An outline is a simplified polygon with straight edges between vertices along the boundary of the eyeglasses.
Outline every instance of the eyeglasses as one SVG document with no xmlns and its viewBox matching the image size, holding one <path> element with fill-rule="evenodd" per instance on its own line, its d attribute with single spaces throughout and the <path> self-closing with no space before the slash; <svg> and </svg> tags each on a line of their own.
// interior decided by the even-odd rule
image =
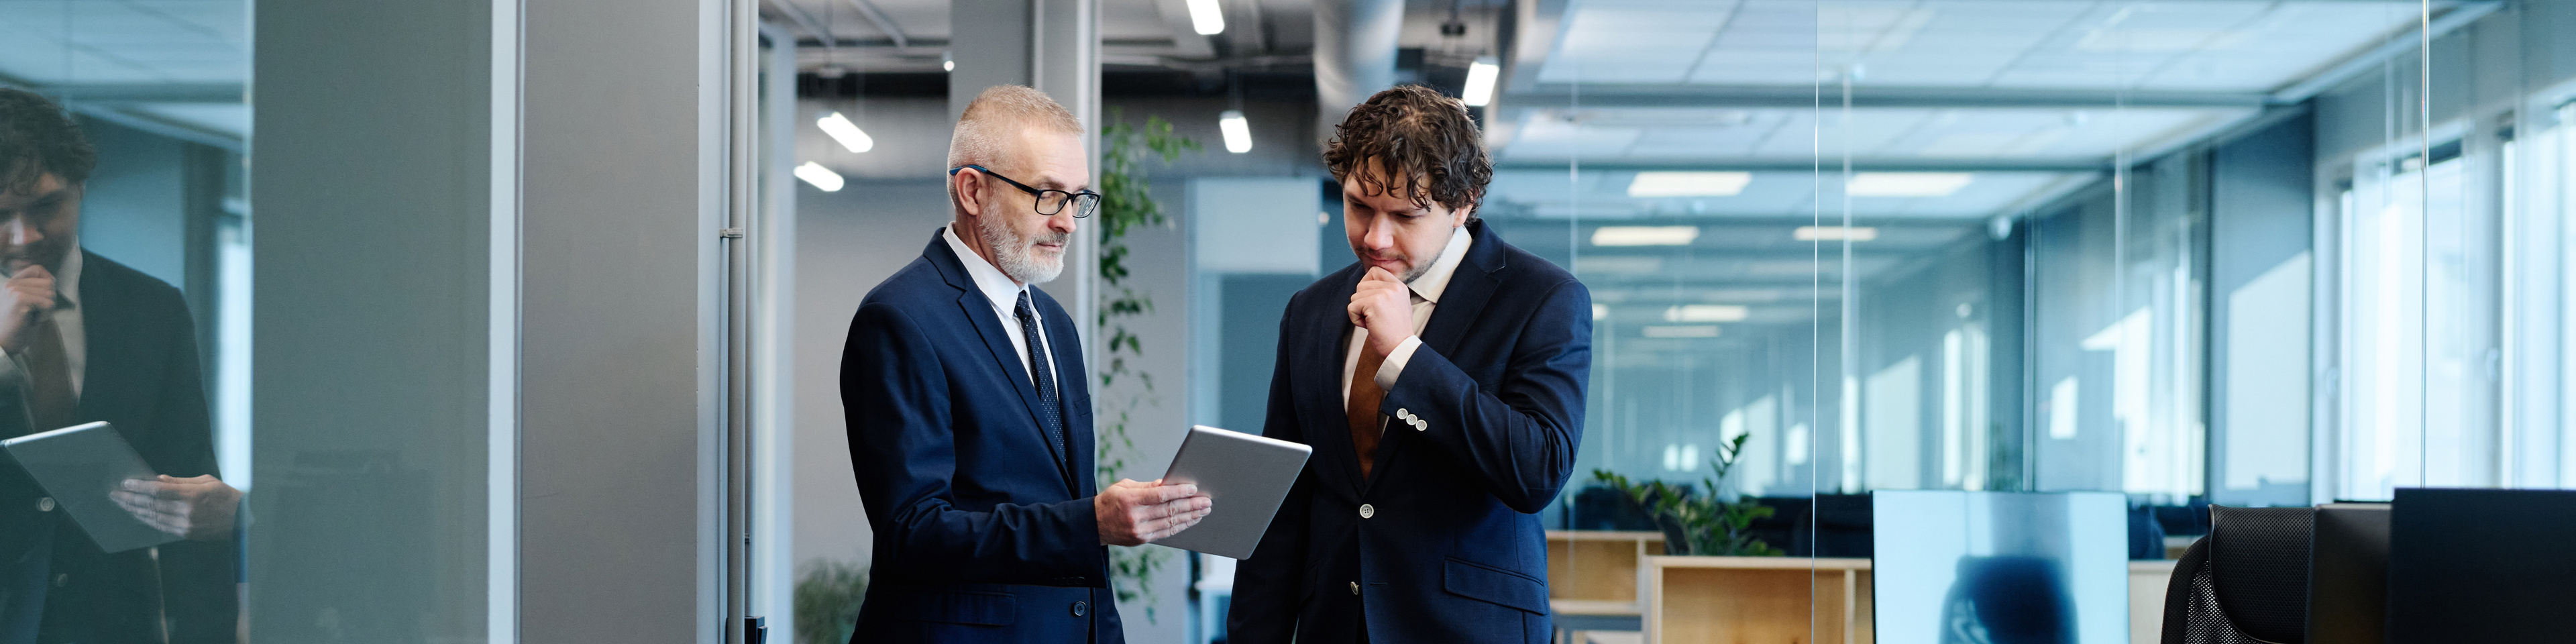
<svg viewBox="0 0 2576 644">
<path fill-rule="evenodd" d="M 1064 212 L 1069 203 L 1073 209 L 1073 218 L 1084 218 L 1097 211 L 1103 195 L 1090 190 L 1071 192 L 1062 190 L 1034 188 L 999 174 L 979 165 L 969 164 L 950 170 L 948 174 L 954 176 L 959 172 L 970 168 L 1036 196 L 1035 209 L 1039 214 L 1050 216 Z"/>
</svg>

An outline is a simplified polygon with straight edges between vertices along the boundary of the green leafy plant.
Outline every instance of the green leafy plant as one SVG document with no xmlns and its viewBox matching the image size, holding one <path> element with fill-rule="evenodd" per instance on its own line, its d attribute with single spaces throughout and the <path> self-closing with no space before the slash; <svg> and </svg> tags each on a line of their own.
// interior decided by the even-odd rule
<svg viewBox="0 0 2576 644">
<path fill-rule="evenodd" d="M 850 641 L 867 584 L 867 573 L 862 566 L 846 561 L 815 559 L 802 565 L 793 589 L 793 618 L 798 644 L 844 644 Z"/>
<path fill-rule="evenodd" d="M 1703 498 L 1688 484 L 1668 484 L 1658 479 L 1635 484 L 1625 477 L 1602 468 L 1593 470 L 1594 479 L 1616 488 L 1652 518 L 1665 535 L 1667 553 L 1679 555 L 1754 556 L 1783 556 L 1785 552 L 1751 535 L 1752 521 L 1774 515 L 1775 509 L 1760 505 L 1751 495 L 1737 495 L 1730 500 L 1721 484 L 1727 481 L 1749 435 L 1739 435 L 1719 445 L 1717 457 L 1711 460 L 1714 478 L 1700 480 L 1699 489 L 1709 490 Z"/>
<path fill-rule="evenodd" d="M 1137 383 L 1131 394 L 1113 400 L 1105 423 L 1099 424 L 1095 476 L 1104 488 L 1116 480 L 1136 448 L 1128 429 L 1139 406 L 1159 403 L 1151 373 L 1140 370 L 1131 360 L 1143 356 L 1142 339 L 1125 321 L 1154 311 L 1150 294 L 1127 283 L 1131 273 L 1125 261 L 1132 252 L 1124 238 L 1136 226 L 1168 226 L 1170 220 L 1153 196 L 1145 172 L 1147 161 L 1156 159 L 1168 166 L 1184 151 L 1200 151 L 1198 142 L 1174 134 L 1171 123 L 1150 115 L 1141 128 L 1124 122 L 1114 107 L 1101 134 L 1102 158 L 1099 187 L 1103 199 L 1098 213 L 1100 300 L 1096 323 L 1109 334 L 1098 375 L 1103 393 L 1125 378 Z M 1115 597 L 1121 602 L 1143 601 L 1148 621 L 1153 623 L 1155 594 L 1148 581 L 1174 554 L 1169 548 L 1145 547 L 1111 547 L 1109 560 Z"/>
</svg>

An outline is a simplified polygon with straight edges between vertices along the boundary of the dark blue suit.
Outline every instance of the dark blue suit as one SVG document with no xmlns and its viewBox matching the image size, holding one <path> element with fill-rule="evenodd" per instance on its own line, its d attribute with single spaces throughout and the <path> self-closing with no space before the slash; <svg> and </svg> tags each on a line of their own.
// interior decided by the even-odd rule
<svg viewBox="0 0 2576 644">
<path fill-rule="evenodd" d="M 1042 291 L 1030 292 L 1051 344 L 1069 453 L 1060 462 L 1055 441 L 1041 429 L 1039 395 L 992 306 L 947 244 L 935 235 L 921 256 L 869 292 L 853 319 L 842 358 L 841 389 L 856 480 L 874 535 L 871 575 L 853 642 L 1123 642 L 1123 636 L 1108 586 L 1109 572 L 1093 514 L 1092 417 L 1080 342 L 1069 315 Z"/>
<path fill-rule="evenodd" d="M 1229 642 L 1257 644 L 1289 641 L 1293 629 L 1300 643 L 1355 641 L 1363 633 L 1370 642 L 1544 642 L 1549 640 L 1545 543 L 1537 513 L 1553 500 L 1571 473 L 1580 439 L 1590 354 L 1591 312 L 1588 290 L 1569 273 L 1500 239 L 1477 221 L 1469 225 L 1474 240 L 1421 333 L 1422 342 L 1382 401 L 1381 419 L 1408 413 L 1423 423 L 1390 422 L 1376 450 L 1369 480 L 1363 481 L 1343 404 L 1342 375 L 1351 326 L 1345 310 L 1366 266 L 1355 264 L 1325 277 L 1293 297 L 1284 315 L 1264 434 L 1313 446 L 1313 457 L 1252 557 L 1239 564 L 1229 619 Z"/>
</svg>

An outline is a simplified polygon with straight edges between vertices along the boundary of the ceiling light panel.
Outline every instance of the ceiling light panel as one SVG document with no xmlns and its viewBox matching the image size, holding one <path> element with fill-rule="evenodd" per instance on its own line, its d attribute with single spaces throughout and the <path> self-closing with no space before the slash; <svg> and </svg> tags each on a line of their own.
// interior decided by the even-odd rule
<svg viewBox="0 0 2576 644">
<path fill-rule="evenodd" d="M 1720 336 L 1720 327 L 1712 325 L 1660 325 L 1643 327 L 1641 332 L 1644 337 L 1653 338 L 1697 339 L 1702 338 L 1715 338 Z"/>
<path fill-rule="evenodd" d="M 1570 186 L 1564 170 L 1498 170 L 1488 195 L 1495 208 L 1547 219 L 1577 218 L 1592 221 L 1632 218 L 1712 218 L 1745 217 L 1806 219 L 1818 212 L 1817 190 L 1825 189 L 1823 211 L 1830 217 L 1839 217 L 1843 204 L 1836 190 L 1839 174 L 1830 169 L 1821 177 L 1802 171 L 1754 171 L 1746 186 L 1733 197 L 1628 197 L 1631 173 L 1583 171 Z M 2098 175 L 2086 172 L 1989 172 L 1977 172 L 1973 181 L 1944 197 L 1852 199 L 1852 215 L 1864 219 L 1982 219 L 1998 213 L 2030 207 L 2085 184 Z M 1717 225 L 1702 225 L 1702 246 L 1711 238 L 1726 240 L 1742 236 Z"/>
<path fill-rule="evenodd" d="M 1733 322 L 1742 321 L 1749 317 L 1749 307 L 1741 305 L 1711 304 L 1690 304 L 1668 307 L 1663 314 L 1663 319 L 1668 322 Z"/>
<path fill-rule="evenodd" d="M 1845 149 L 1859 159 L 2106 159 L 2123 150 L 2132 152 L 2169 143 L 2210 126 L 2248 115 L 2254 108 L 2135 108 L 2119 109 L 2009 108 L 1855 108 L 1848 117 L 1828 115 L 1820 128 L 1813 108 L 1659 108 L 1600 111 L 1524 110 L 1510 140 L 1494 152 L 1502 160 L 1553 162 L 1577 158 L 1588 161 L 1681 160 L 1808 162 L 1820 158 L 1837 161 Z M 1720 114 L 1742 115 L 1738 125 L 1707 125 Z M 1678 125 L 1648 125 L 1648 112 L 1662 112 L 1661 121 Z M 1695 117 L 1704 124 L 1685 126 Z"/>
<path fill-rule="evenodd" d="M 837 192 L 845 185 L 844 178 L 839 174 L 814 162 L 808 161 L 794 168 L 791 173 L 796 177 L 825 192 Z"/>
<path fill-rule="evenodd" d="M 1812 242 L 1821 241 L 1840 241 L 1863 242 L 1877 240 L 1879 231 L 1877 227 L 1851 226 L 1802 226 L 1793 230 L 1793 239 Z"/>
<path fill-rule="evenodd" d="M 1628 186 L 1626 194 L 1631 197 L 1691 197 L 1732 196 L 1740 193 L 1751 180 L 1750 172 L 1713 171 L 1689 172 L 1648 171 L 1637 173 Z"/>
<path fill-rule="evenodd" d="M 817 128 L 837 142 L 851 153 L 864 153 L 873 149 L 874 144 L 873 139 L 866 134 L 854 123 L 838 112 L 831 112 L 817 120 Z"/>
<path fill-rule="evenodd" d="M 1603 226 L 1596 229 L 1591 237 L 1592 243 L 1597 246 L 1677 246 L 1688 245 L 1697 238 L 1700 232 L 1696 226 Z"/>
<path fill-rule="evenodd" d="M 1951 195 L 1974 181 L 1974 174 L 1967 173 L 1906 172 L 1865 172 L 1852 175 L 1846 182 L 1846 192 L 1852 197 L 1942 197 Z"/>
</svg>

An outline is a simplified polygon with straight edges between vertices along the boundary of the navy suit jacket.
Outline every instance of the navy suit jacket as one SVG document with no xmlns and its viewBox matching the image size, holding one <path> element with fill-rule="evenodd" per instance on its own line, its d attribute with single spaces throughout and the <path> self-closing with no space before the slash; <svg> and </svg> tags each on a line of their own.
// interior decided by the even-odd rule
<svg viewBox="0 0 2576 644">
<path fill-rule="evenodd" d="M 1343 404 L 1342 375 L 1350 331 L 1346 305 L 1366 269 L 1358 263 L 1327 276 L 1293 297 L 1284 315 L 1264 435 L 1313 446 L 1313 456 L 1252 557 L 1239 564 L 1229 619 L 1229 641 L 1239 644 L 1298 643 L 1354 641 L 1364 627 L 1369 642 L 1547 642 L 1552 636 L 1548 614 L 1544 534 L 1537 513 L 1553 500 L 1571 473 L 1580 439 L 1590 355 L 1591 311 L 1588 290 L 1569 273 L 1507 243 L 1479 221 L 1468 224 L 1474 241 L 1421 334 L 1422 342 L 1382 401 L 1380 419 L 1410 416 L 1423 422 L 1388 421 L 1367 480 L 1362 479 Z"/>
<path fill-rule="evenodd" d="M 935 234 L 922 255 L 872 290 L 855 313 L 845 345 L 840 382 L 855 478 L 874 534 L 870 579 L 853 642 L 1122 642 L 1123 636 L 1108 586 L 1107 557 L 1093 513 L 1092 416 L 1080 341 L 1069 314 L 1043 291 L 1031 291 L 1051 343 L 1071 466 L 1059 466 L 1056 443 L 1041 429 L 1037 392 L 992 305 L 948 245 Z"/>
</svg>

